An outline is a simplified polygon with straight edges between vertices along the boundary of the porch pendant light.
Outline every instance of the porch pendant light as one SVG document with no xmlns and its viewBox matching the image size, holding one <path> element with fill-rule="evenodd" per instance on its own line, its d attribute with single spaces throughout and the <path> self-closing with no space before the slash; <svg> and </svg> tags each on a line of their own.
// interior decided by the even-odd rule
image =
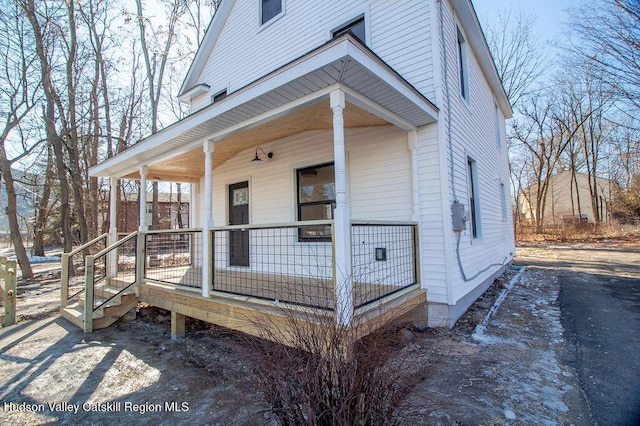
<svg viewBox="0 0 640 426">
<path fill-rule="evenodd" d="M 255 151 L 255 155 L 251 162 L 254 163 L 259 164 L 257 163 L 261 163 L 264 161 L 259 157 L 258 153 L 258 149 L 259 150 L 265 155 L 270 159 L 273 158 L 273 153 L 271 152 L 266 153 L 261 147 L 257 147 Z"/>
</svg>

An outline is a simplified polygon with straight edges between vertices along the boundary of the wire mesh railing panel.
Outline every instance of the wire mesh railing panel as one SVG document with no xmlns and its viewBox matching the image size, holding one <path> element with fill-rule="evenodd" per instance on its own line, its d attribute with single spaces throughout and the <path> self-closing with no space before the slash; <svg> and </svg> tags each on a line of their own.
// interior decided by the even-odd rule
<svg viewBox="0 0 640 426">
<path fill-rule="evenodd" d="M 203 259 L 202 250 L 202 230 L 174 230 L 169 232 L 150 232 L 145 235 L 145 279 L 157 281 L 171 284 L 197 288 L 201 288 Z"/>
<path fill-rule="evenodd" d="M 333 253 L 332 244 L 326 237 L 313 239 L 308 236 L 317 235 L 330 235 L 332 225 L 330 221 L 323 221 L 316 224 L 311 223 L 272 226 L 225 229 L 213 229 L 212 234 L 213 263 L 212 290 L 227 293 L 332 310 L 335 304 L 335 292 L 333 282 Z"/>
<path fill-rule="evenodd" d="M 75 298 L 84 291 L 85 286 L 86 256 L 97 253 L 106 248 L 108 235 L 103 235 L 82 249 L 76 252 L 72 252 L 69 256 L 68 269 L 68 293 L 67 300 L 71 300 Z"/>
<path fill-rule="evenodd" d="M 415 224 L 360 224 L 354 223 L 351 228 L 352 250 L 352 277 L 354 285 L 354 306 L 359 307 L 365 305 L 416 283 L 417 279 L 416 238 L 417 228 Z"/>
</svg>

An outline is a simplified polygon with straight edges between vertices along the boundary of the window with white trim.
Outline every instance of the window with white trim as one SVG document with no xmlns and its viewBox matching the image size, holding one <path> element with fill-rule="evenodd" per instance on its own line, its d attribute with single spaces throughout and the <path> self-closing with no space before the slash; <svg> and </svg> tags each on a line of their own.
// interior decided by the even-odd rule
<svg viewBox="0 0 640 426">
<path fill-rule="evenodd" d="M 270 21 L 283 12 L 283 0 L 260 0 L 260 21 L 261 25 L 263 25 Z"/>
<path fill-rule="evenodd" d="M 460 89 L 460 94 L 468 103 L 469 99 L 469 86 L 468 63 L 468 59 L 467 44 L 465 39 L 462 33 L 458 27 L 457 30 L 457 51 L 459 71 Z"/>
<path fill-rule="evenodd" d="M 507 200 L 505 184 L 501 182 L 500 185 L 500 195 L 501 199 L 502 215 L 502 221 L 505 222 L 507 221 Z"/>
<path fill-rule="evenodd" d="M 502 135 L 500 121 L 500 115 L 499 110 L 497 104 L 494 103 L 494 110 L 495 120 L 496 134 L 497 146 L 500 150 L 501 149 L 502 143 Z"/>
<path fill-rule="evenodd" d="M 477 164 L 475 160 L 470 157 L 467 157 L 468 192 L 469 202 L 469 209 L 471 225 L 471 229 L 473 238 L 477 238 L 480 234 L 480 225 L 479 194 L 479 190 L 477 168 Z"/>
<path fill-rule="evenodd" d="M 211 103 L 215 103 L 220 101 L 227 97 L 227 91 L 226 89 L 212 96 L 211 97 Z"/>
<path fill-rule="evenodd" d="M 360 17 L 338 29 L 332 33 L 333 38 L 336 38 L 345 33 L 350 33 L 363 43 L 367 42 L 366 41 L 365 21 L 364 17 Z"/>
<path fill-rule="evenodd" d="M 335 206 L 335 171 L 333 162 L 297 170 L 298 204 L 298 221 L 321 220 L 332 219 Z M 330 227 L 321 227 L 316 229 L 312 228 L 301 228 L 299 238 L 304 241 L 330 241 L 331 231 Z"/>
</svg>

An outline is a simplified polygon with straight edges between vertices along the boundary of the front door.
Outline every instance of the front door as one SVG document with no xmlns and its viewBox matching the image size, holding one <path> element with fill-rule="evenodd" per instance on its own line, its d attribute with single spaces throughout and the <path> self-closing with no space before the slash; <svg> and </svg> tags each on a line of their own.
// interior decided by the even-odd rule
<svg viewBox="0 0 640 426">
<path fill-rule="evenodd" d="M 229 186 L 229 225 L 236 225 L 249 224 L 249 193 L 248 182 L 243 182 L 237 183 Z M 232 230 L 229 234 L 229 243 L 230 265 L 235 266 L 249 266 L 249 230 Z"/>
</svg>

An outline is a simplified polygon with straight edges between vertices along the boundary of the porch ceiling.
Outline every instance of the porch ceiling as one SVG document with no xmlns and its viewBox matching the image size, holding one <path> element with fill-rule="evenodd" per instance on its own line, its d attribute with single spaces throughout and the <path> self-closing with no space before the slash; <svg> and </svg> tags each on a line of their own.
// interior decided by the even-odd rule
<svg viewBox="0 0 640 426">
<path fill-rule="evenodd" d="M 434 105 L 378 57 L 348 33 L 310 52 L 241 89 L 231 93 L 224 100 L 212 104 L 134 145 L 125 151 L 90 169 L 91 176 L 138 178 L 140 167 L 146 165 L 149 169 L 148 178 L 178 181 L 191 181 L 202 176 L 204 163 L 202 151 L 204 141 L 215 141 L 214 167 L 239 152 L 267 141 L 295 134 L 306 130 L 332 128 L 331 111 L 326 101 L 331 91 L 340 89 L 345 92 L 348 106 L 345 110 L 346 127 L 352 127 L 391 124 L 410 130 L 436 121 L 438 110 Z"/>
<path fill-rule="evenodd" d="M 293 135 L 310 130 L 332 129 L 332 113 L 328 100 L 324 100 L 258 126 L 233 135 L 228 136 L 215 142 L 215 152 L 213 156 L 213 163 L 214 169 L 242 151 L 255 147 L 270 141 Z M 196 182 L 204 176 L 204 153 L 202 147 L 198 146 L 191 150 L 163 160 L 148 166 L 148 179 L 155 180 L 179 182 Z M 388 122 L 354 105 L 348 104 L 345 109 L 344 114 L 345 128 L 369 127 L 391 125 Z M 130 179 L 140 179 L 138 170 L 124 177 Z M 247 163 L 252 159 L 247 155 Z"/>
</svg>

